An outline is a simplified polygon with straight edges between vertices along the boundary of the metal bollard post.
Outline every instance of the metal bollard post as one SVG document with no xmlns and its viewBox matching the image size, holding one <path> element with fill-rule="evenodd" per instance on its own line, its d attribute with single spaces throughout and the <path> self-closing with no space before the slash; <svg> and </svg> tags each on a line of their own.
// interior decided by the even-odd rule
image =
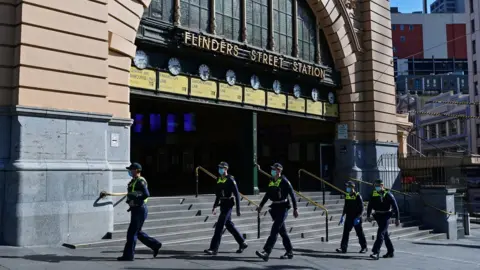
<svg viewBox="0 0 480 270">
<path fill-rule="evenodd" d="M 470 216 L 468 212 L 469 211 L 464 210 L 464 219 L 463 217 L 464 225 L 465 235 L 470 235 Z"/>
</svg>

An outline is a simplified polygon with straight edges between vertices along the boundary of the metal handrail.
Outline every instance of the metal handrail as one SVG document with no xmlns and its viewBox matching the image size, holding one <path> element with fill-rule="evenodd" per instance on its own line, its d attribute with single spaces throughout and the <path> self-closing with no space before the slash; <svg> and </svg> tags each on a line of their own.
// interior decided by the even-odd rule
<svg viewBox="0 0 480 270">
<path fill-rule="evenodd" d="M 450 215 L 454 215 L 456 213 L 448 212 L 447 211 L 436 207 L 425 202 L 422 197 L 420 197 L 425 206 L 427 206 L 442 213 L 447 215 L 447 219 Z M 396 190 L 392 189 L 387 189 L 386 187 L 386 190 L 392 191 L 392 192 L 400 194 L 404 196 L 410 197 L 414 197 L 410 194 L 406 193 Z M 354 181 L 372 186 L 374 186 L 374 184 L 360 180 L 355 178 L 349 177 L 350 179 Z"/>
<path fill-rule="evenodd" d="M 295 193 L 306 200 L 310 203 L 317 207 L 318 207 L 324 210 L 325 214 L 326 233 L 325 238 L 325 242 L 328 242 L 329 240 L 329 224 L 328 226 L 329 220 L 329 216 L 328 209 L 323 205 L 321 205 L 304 195 L 299 192 L 294 190 Z M 256 164 L 258 171 L 262 173 L 264 175 L 270 178 L 272 178 L 270 174 L 269 174 L 263 170 L 261 168 L 259 164 Z"/>
<path fill-rule="evenodd" d="M 322 187 L 323 201 L 323 205 L 325 205 L 325 184 L 331 187 L 336 190 L 342 194 L 344 194 L 346 197 L 347 193 L 346 192 L 331 184 L 327 181 L 318 176 L 315 175 L 311 173 L 304 169 L 299 169 L 298 171 L 299 187 L 300 190 L 300 184 L 301 174 L 302 172 L 315 179 L 322 182 Z"/>
<path fill-rule="evenodd" d="M 218 178 L 217 177 L 206 169 L 201 166 L 197 166 L 195 170 L 196 178 L 196 197 L 198 197 L 199 179 L 199 172 L 200 170 L 212 178 L 216 180 Z M 260 214 L 257 210 L 257 238 L 260 238 L 260 227 L 261 225 Z M 249 202 L 249 206 L 251 204 L 257 207 L 258 209 L 259 205 L 251 200 L 247 197 L 241 193 L 239 191 L 239 194 L 241 197 Z"/>
</svg>

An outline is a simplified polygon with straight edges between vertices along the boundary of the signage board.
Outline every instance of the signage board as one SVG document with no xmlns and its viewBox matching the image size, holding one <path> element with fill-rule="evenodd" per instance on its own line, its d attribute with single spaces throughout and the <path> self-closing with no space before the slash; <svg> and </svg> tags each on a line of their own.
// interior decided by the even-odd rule
<svg viewBox="0 0 480 270">
<path fill-rule="evenodd" d="M 266 104 L 266 95 L 265 91 L 259 89 L 257 90 L 254 89 L 249 87 L 245 87 L 244 91 L 245 99 L 244 103 L 246 104 L 260 106 L 265 106 Z"/>
<path fill-rule="evenodd" d="M 188 95 L 188 78 L 184 76 L 173 76 L 168 73 L 164 72 L 158 72 L 159 80 L 158 90 L 162 92 L 174 94 L 184 95 Z"/>
<path fill-rule="evenodd" d="M 307 113 L 309 114 L 321 116 L 323 115 L 323 103 L 319 101 L 316 102 L 312 100 L 307 100 L 306 109 Z"/>
<path fill-rule="evenodd" d="M 287 99 L 286 95 L 282 94 L 277 94 L 273 92 L 267 92 L 267 107 L 276 109 L 285 110 L 286 110 Z"/>
<path fill-rule="evenodd" d="M 217 83 L 213 81 L 204 81 L 200 79 L 196 78 L 191 78 L 191 84 L 190 95 L 192 96 L 206 98 L 212 99 L 216 99 L 217 97 Z"/>
<path fill-rule="evenodd" d="M 241 103 L 243 99 L 243 90 L 241 86 L 234 85 L 232 86 L 229 85 L 224 83 L 220 83 L 219 86 L 219 100 L 232 102 Z"/>
<path fill-rule="evenodd" d="M 306 110 L 305 103 L 305 99 L 303 98 L 296 98 L 292 96 L 289 96 L 288 99 L 288 110 L 291 111 L 296 112 L 305 113 L 305 108 Z"/>
<path fill-rule="evenodd" d="M 325 116 L 332 117 L 338 117 L 338 104 L 335 104 L 325 103 Z"/>
<path fill-rule="evenodd" d="M 132 66 L 130 69 L 130 77 L 129 86 L 135 88 L 153 90 L 157 89 L 156 88 L 156 72 L 152 70 L 144 70 L 136 69 L 138 68 Z"/>
<path fill-rule="evenodd" d="M 337 139 L 348 139 L 348 125 L 346 124 L 338 124 L 337 127 Z"/>
</svg>

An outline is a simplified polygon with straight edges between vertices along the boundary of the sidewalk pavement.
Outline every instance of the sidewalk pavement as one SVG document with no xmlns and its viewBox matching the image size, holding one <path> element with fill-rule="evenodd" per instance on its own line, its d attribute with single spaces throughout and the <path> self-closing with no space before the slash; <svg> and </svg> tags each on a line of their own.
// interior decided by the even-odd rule
<svg viewBox="0 0 480 270">
<path fill-rule="evenodd" d="M 268 262 L 264 262 L 255 255 L 255 250 L 260 250 L 263 244 L 255 240 L 243 254 L 235 254 L 237 246 L 230 244 L 222 244 L 220 253 L 216 256 L 207 256 L 202 253 L 208 244 L 193 244 L 164 247 L 157 258 L 153 260 L 151 250 L 141 249 L 137 250 L 135 262 L 117 262 L 115 258 L 121 255 L 122 248 L 98 249 L 85 249 L 73 250 L 61 247 L 57 248 L 40 247 L 36 248 L 19 248 L 0 246 L 0 270 L 20 270 L 39 269 L 78 270 L 82 269 L 94 270 L 98 269 L 105 270 L 121 269 L 140 270 L 153 270 L 168 269 L 172 270 L 189 269 L 216 269 L 237 270 L 260 269 L 297 270 L 317 269 L 322 270 L 356 269 L 381 270 L 395 270 L 414 269 L 418 270 L 429 269 L 435 270 L 468 269 L 480 269 L 479 247 L 453 246 L 448 242 L 438 242 L 433 245 L 428 242 L 413 243 L 408 241 L 394 241 L 395 249 L 395 258 L 376 261 L 370 259 L 367 254 L 356 253 L 359 249 L 356 238 L 352 238 L 348 254 L 337 254 L 334 250 L 338 247 L 339 243 L 304 242 L 294 243 L 295 251 L 295 257 L 291 260 L 282 260 L 278 257 L 284 253 L 280 238 Z M 385 253 L 384 247 L 381 254 Z"/>
</svg>

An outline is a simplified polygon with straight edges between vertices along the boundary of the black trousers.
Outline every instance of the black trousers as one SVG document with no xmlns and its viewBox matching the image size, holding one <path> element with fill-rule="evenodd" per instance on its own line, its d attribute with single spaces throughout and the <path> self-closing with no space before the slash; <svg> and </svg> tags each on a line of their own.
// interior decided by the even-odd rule
<svg viewBox="0 0 480 270">
<path fill-rule="evenodd" d="M 345 251 L 346 251 L 348 247 L 349 235 L 353 227 L 355 229 L 359 242 L 360 246 L 363 248 L 367 248 L 367 244 L 365 236 L 362 225 L 362 221 L 360 218 L 360 222 L 358 225 L 354 226 L 354 220 L 358 217 L 354 216 L 349 216 L 347 215 L 345 220 L 343 234 L 341 242 L 341 249 Z"/>
<path fill-rule="evenodd" d="M 214 235 L 212 238 L 210 246 L 210 250 L 217 251 L 220 245 L 222 235 L 224 226 L 233 236 L 239 245 L 245 242 L 240 233 L 231 220 L 232 207 L 225 207 L 221 208 L 221 212 L 217 222 L 215 226 L 215 230 Z"/>
<path fill-rule="evenodd" d="M 378 229 L 376 239 L 372 249 L 373 254 L 374 253 L 379 253 L 384 241 L 387 249 L 387 253 L 392 253 L 394 252 L 394 248 L 389 236 L 388 229 L 388 228 L 392 214 L 390 213 L 381 214 L 377 212 L 374 216 L 374 217 L 378 225 Z"/>
<path fill-rule="evenodd" d="M 292 244 L 287 232 L 285 224 L 285 221 L 288 215 L 288 208 L 280 207 L 275 208 L 270 208 L 269 212 L 273 220 L 273 222 L 270 235 L 267 240 L 266 244 L 264 246 L 264 251 L 270 254 L 277 240 L 278 235 L 280 234 L 282 241 L 283 245 L 287 252 L 293 252 Z"/>
</svg>

